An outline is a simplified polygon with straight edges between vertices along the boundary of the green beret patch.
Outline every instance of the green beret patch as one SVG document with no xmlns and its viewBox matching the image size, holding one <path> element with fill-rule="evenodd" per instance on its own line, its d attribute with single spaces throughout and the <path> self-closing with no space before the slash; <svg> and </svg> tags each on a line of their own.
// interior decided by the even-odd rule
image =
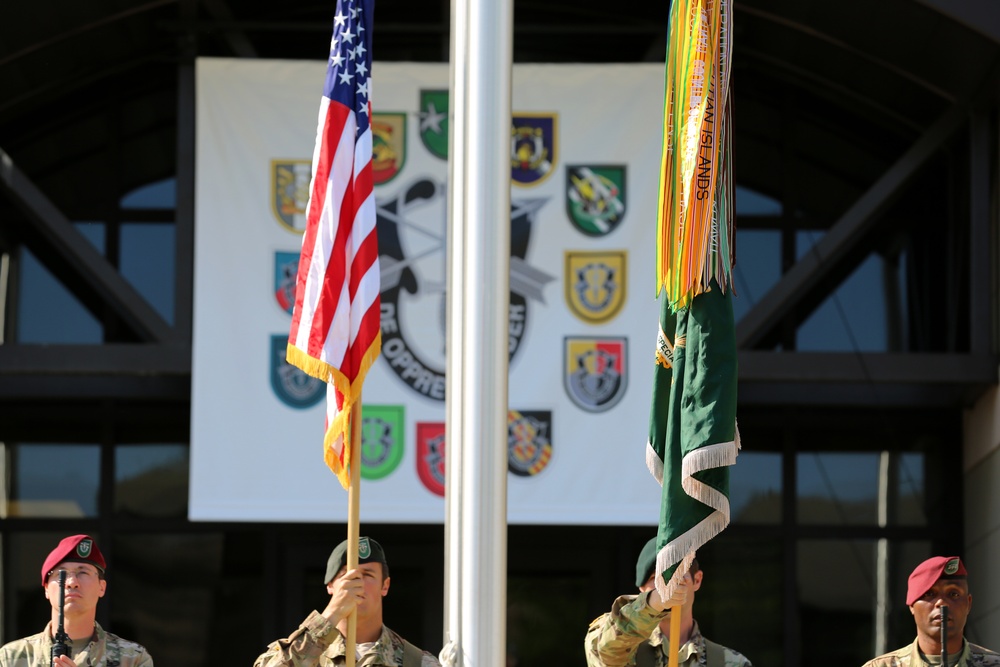
<svg viewBox="0 0 1000 667">
<path fill-rule="evenodd" d="M 78 556 L 82 558 L 86 558 L 90 555 L 92 547 L 92 541 L 88 539 L 84 539 L 79 542 L 76 548 L 76 552 Z"/>
<path fill-rule="evenodd" d="M 359 549 L 358 554 L 359 560 L 365 559 L 371 557 L 371 548 L 367 537 L 363 537 L 359 539 Z"/>
<path fill-rule="evenodd" d="M 944 573 L 948 575 L 954 575 L 958 570 L 960 561 L 957 557 L 947 562 L 944 568 Z"/>
</svg>

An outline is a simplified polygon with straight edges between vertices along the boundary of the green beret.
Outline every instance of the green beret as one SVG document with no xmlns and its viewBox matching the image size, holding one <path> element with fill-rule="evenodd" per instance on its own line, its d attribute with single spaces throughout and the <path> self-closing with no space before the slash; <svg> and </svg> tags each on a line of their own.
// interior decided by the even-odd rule
<svg viewBox="0 0 1000 667">
<path fill-rule="evenodd" d="M 358 548 L 358 564 L 373 562 L 383 564 L 383 576 L 387 576 L 388 568 L 383 549 L 379 543 L 368 537 L 360 537 Z M 329 583 L 346 564 L 348 543 L 345 539 L 333 551 L 328 561 L 324 583 Z"/>
<path fill-rule="evenodd" d="M 657 538 L 653 536 L 644 546 L 640 554 L 636 564 L 636 588 L 642 587 L 648 580 L 653 573 L 657 554 L 656 543 Z"/>
</svg>

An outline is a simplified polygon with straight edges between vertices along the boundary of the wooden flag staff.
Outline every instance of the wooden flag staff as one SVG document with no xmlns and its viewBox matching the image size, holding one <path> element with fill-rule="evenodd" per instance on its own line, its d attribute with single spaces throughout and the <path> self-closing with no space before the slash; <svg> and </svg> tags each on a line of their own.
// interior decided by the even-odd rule
<svg viewBox="0 0 1000 667">
<path fill-rule="evenodd" d="M 351 414 L 349 457 L 350 484 L 348 490 L 348 522 L 347 571 L 358 568 L 359 534 L 359 524 L 361 449 L 360 427 L 362 419 L 362 399 L 360 391 L 355 406 Z M 346 667 L 355 667 L 356 657 L 357 609 L 355 608 L 347 618 L 346 653 Z"/>
<path fill-rule="evenodd" d="M 678 667 L 679 646 L 681 623 L 681 606 L 673 606 L 670 612 L 669 644 L 668 667 Z"/>
</svg>

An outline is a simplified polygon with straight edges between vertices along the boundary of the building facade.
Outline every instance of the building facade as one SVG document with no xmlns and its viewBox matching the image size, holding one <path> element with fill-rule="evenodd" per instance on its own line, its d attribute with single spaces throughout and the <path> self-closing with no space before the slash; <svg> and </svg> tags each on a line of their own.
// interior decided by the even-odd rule
<svg viewBox="0 0 1000 667">
<path fill-rule="evenodd" d="M 966 636 L 1000 650 L 1000 580 L 990 571 L 1000 528 L 1000 408 L 997 390 L 998 71 L 1000 14 L 974 0 L 822 3 L 751 1 L 735 5 L 735 179 L 739 187 L 736 314 L 740 364 L 740 429 L 746 444 L 732 478 L 733 524 L 698 554 L 706 577 L 696 615 L 706 635 L 746 654 L 755 664 L 791 667 L 807 663 L 850 664 L 912 641 L 914 625 L 903 602 L 907 572 L 930 554 L 961 554 L 969 567 L 975 602 Z M 197 57 L 322 59 L 328 47 L 331 8 L 304 4 L 165 2 L 21 7 L 29 16 L 0 22 L 0 425 L 4 489 L 0 497 L 0 638 L 3 642 L 39 631 L 49 616 L 36 569 L 59 537 L 82 532 L 94 535 L 109 561 L 109 592 L 97 617 L 106 628 L 147 645 L 159 665 L 250 663 L 269 641 L 289 634 L 310 610 L 325 605 L 321 578 L 327 555 L 346 530 L 339 524 L 189 521 L 195 114 L 194 68 Z M 585 627 L 620 593 L 633 591 L 633 561 L 653 526 L 523 524 L 508 528 L 508 663 L 581 665 Z M 654 2 L 618 17 L 593 0 L 574 4 L 514 2 L 515 62 L 663 62 L 667 9 Z M 433 651 L 442 643 L 444 532 L 441 525 L 381 524 L 363 528 L 384 545 L 393 570 L 386 623 Z M 444 62 L 449 56 L 449 6 L 378 0 L 375 57 L 388 61 Z"/>
</svg>

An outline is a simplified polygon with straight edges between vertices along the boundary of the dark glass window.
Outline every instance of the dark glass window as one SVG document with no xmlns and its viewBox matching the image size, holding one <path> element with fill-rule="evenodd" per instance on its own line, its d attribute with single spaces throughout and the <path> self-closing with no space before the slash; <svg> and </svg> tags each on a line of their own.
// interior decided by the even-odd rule
<svg viewBox="0 0 1000 667">
<path fill-rule="evenodd" d="M 77 344 L 95 344 L 103 342 L 103 325 L 27 248 L 22 246 L 20 254 L 18 306 L 16 336 L 18 343 Z M 103 254 L 105 244 L 105 227 L 101 222 L 74 223 L 75 228 Z"/>
<path fill-rule="evenodd" d="M 183 444 L 145 444 L 141 445 L 120 445 L 115 448 L 115 486 L 114 501 L 116 513 L 145 517 L 186 517 L 188 504 L 189 448 Z"/>
<path fill-rule="evenodd" d="M 117 533 L 113 539 L 114 577 L 109 570 L 108 596 L 113 596 L 109 631 L 146 646 L 158 665 L 204 665 L 209 651 L 209 644 L 218 639 L 213 633 L 212 617 L 222 581 L 223 539 L 219 534 L 174 534 L 161 532 L 155 534 Z"/>
<path fill-rule="evenodd" d="M 737 259 L 734 269 L 735 295 L 733 301 L 734 317 L 738 322 L 777 282 L 781 276 L 781 239 L 780 232 L 773 230 L 738 230 L 736 236 Z"/>
<path fill-rule="evenodd" d="M 877 453 L 810 453 L 799 453 L 796 460 L 797 472 L 797 509 L 798 519 L 800 523 L 851 525 L 876 525 L 878 514 L 877 504 L 879 475 L 879 458 Z"/>
<path fill-rule="evenodd" d="M 887 312 L 885 264 L 877 255 L 869 255 L 800 326 L 797 332 L 796 349 L 800 351 L 849 352 L 884 352 L 888 350 L 887 326 Z M 800 233 L 799 237 L 820 236 L 814 232 Z"/>
<path fill-rule="evenodd" d="M 541 576 L 509 575 L 507 589 L 507 665 L 569 665 L 582 663 L 583 638 L 590 620 L 586 613 L 589 595 L 587 574 L 568 572 L 562 576 L 552 575 Z M 560 613 L 552 613 L 552 600 L 559 600 Z M 575 636 L 577 642 L 568 642 L 561 638 Z"/>
<path fill-rule="evenodd" d="M 874 548 L 873 542 L 860 540 L 804 540 L 799 542 L 797 550 L 797 581 L 803 657 L 820 647 L 826 656 L 822 664 L 844 664 L 861 665 L 872 657 L 871 648 L 873 644 L 872 605 L 875 585 Z"/>
<path fill-rule="evenodd" d="M 166 223 L 126 223 L 121 226 L 120 272 L 169 324 L 174 322 L 175 254 L 175 242 L 176 230 L 175 225 Z"/>
<path fill-rule="evenodd" d="M 750 309 L 778 280 L 781 274 L 781 238 L 779 230 L 754 228 L 750 229 L 741 228 L 739 220 L 745 217 L 780 217 L 783 209 L 781 202 L 746 187 L 737 185 L 735 189 L 737 223 L 736 244 L 737 259 L 734 267 L 735 297 L 733 301 L 734 315 L 738 322 Z"/>
<path fill-rule="evenodd" d="M 905 602 L 906 579 L 913 565 L 930 556 L 930 544 L 922 541 L 894 542 L 855 539 L 851 540 L 803 540 L 798 543 L 797 556 L 800 638 L 804 658 L 822 646 L 823 664 L 862 664 L 873 657 L 906 645 L 915 634 L 913 621 Z"/>
<path fill-rule="evenodd" d="M 9 469 L 12 473 L 5 499 L 5 517 L 49 517 L 78 518 L 98 516 L 98 496 L 100 485 L 100 449 L 98 445 L 62 444 L 11 444 L 6 447 Z"/>
<path fill-rule="evenodd" d="M 172 177 L 140 187 L 125 195 L 120 202 L 120 208 L 125 209 L 168 210 L 176 208 L 176 178 Z"/>
<path fill-rule="evenodd" d="M 174 300 L 176 257 L 176 227 L 169 214 L 176 206 L 176 178 L 169 178 L 137 188 L 123 197 L 120 202 L 120 208 L 126 211 L 120 230 L 120 249 L 119 268 L 121 273 L 169 324 L 174 322 Z M 148 221 L 135 220 L 141 213 L 145 213 Z"/>
<path fill-rule="evenodd" d="M 4 641 L 41 632 L 51 617 L 51 606 L 41 585 L 41 567 L 46 557 L 64 537 L 73 533 L 63 532 L 37 532 L 27 533 L 15 532 L 6 539 L 4 545 L 4 593 L 3 598 L 4 610 L 3 619 Z"/>
<path fill-rule="evenodd" d="M 901 454 L 886 452 L 843 453 L 831 452 L 808 452 L 797 454 L 797 509 L 798 521 L 804 524 L 885 526 L 892 525 L 926 525 L 926 515 L 924 510 L 923 455 L 918 453 Z"/>
<path fill-rule="evenodd" d="M 730 473 L 730 494 L 731 516 L 733 522 L 743 524 L 776 524 L 781 522 L 782 485 L 781 455 L 776 453 L 742 451 Z"/>
<path fill-rule="evenodd" d="M 724 532 L 698 551 L 699 564 L 704 573 L 700 590 L 695 593 L 694 615 L 703 634 L 709 639 L 744 654 L 755 665 L 785 665 L 782 644 L 784 610 L 782 581 L 784 574 L 781 543 L 777 540 L 758 537 L 743 537 Z"/>
</svg>

